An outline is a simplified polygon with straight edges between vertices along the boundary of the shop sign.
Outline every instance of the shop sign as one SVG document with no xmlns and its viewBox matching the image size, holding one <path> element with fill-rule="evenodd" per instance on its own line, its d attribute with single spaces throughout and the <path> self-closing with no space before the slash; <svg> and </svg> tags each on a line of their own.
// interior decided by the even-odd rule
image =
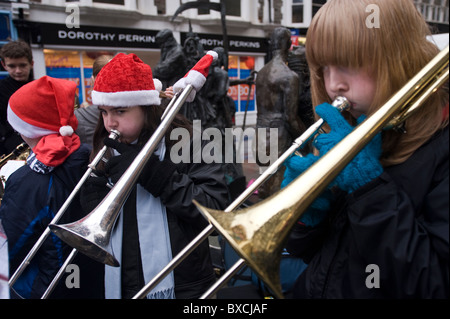
<svg viewBox="0 0 450 319">
<path fill-rule="evenodd" d="M 106 47 L 142 48 L 159 48 L 156 42 L 156 36 L 159 31 L 121 28 L 100 27 L 90 26 L 82 26 L 79 28 L 68 28 L 63 24 L 39 23 L 40 30 L 40 34 L 34 37 L 34 42 L 46 45 L 58 45 L 81 46 Z"/>
<path fill-rule="evenodd" d="M 229 50 L 232 52 L 264 53 L 267 53 L 268 46 L 267 43 L 267 39 L 263 38 L 234 36 L 229 35 Z M 196 34 L 198 37 L 200 42 L 207 51 L 216 47 L 224 47 L 223 39 L 223 35 L 207 34 L 203 34 Z M 189 35 L 188 33 L 181 32 L 181 42 L 182 46 L 187 39 Z"/>
</svg>

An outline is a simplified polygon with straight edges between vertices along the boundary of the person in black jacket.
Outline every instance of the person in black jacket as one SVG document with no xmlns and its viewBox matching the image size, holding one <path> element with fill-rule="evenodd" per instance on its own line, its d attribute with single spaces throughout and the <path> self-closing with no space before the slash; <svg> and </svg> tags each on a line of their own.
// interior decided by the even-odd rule
<svg viewBox="0 0 450 319">
<path fill-rule="evenodd" d="M 44 76 L 38 80 L 28 83 L 15 92 L 10 99 L 7 112 L 9 123 L 23 138 L 31 149 L 26 165 L 21 167 L 10 175 L 6 183 L 5 192 L 0 208 L 0 218 L 7 237 L 8 244 L 10 277 L 14 273 L 67 199 L 87 168 L 89 157 L 89 148 L 81 145 L 79 137 L 74 132 L 78 124 L 74 111 L 74 99 L 77 85 L 73 82 Z M 12 287 L 11 298 L 23 298 L 30 299 L 41 298 L 72 249 L 66 245 L 54 235 L 49 235 L 28 266 Z M 100 298 L 102 294 L 102 279 L 91 275 L 103 270 L 103 266 L 79 254 L 72 262 L 77 268 L 73 285 L 66 285 L 67 276 L 63 276 L 49 298 Z M 74 200 L 59 220 L 64 223 L 76 221 L 84 216 L 78 201 Z"/>
<path fill-rule="evenodd" d="M 119 218 L 115 226 L 112 240 L 115 256 L 121 267 L 105 266 L 105 298 L 110 299 L 131 298 L 201 231 L 208 225 L 207 221 L 195 207 L 193 200 L 218 209 L 224 209 L 228 200 L 228 192 L 223 172 L 220 164 L 208 164 L 192 162 L 193 151 L 191 147 L 190 157 L 191 161 L 177 164 L 171 160 L 171 149 L 178 141 L 171 140 L 172 132 L 177 129 L 188 133 L 192 130 L 190 124 L 184 117 L 178 116 L 171 124 L 165 136 L 139 176 L 138 181 L 124 205 Z M 81 199 L 85 213 L 90 212 L 104 197 L 108 192 L 107 183 L 116 183 L 161 122 L 161 117 L 164 110 L 160 105 L 159 91 L 162 87 L 157 79 L 153 79 L 150 66 L 146 65 L 135 55 L 118 54 L 101 70 L 96 79 L 92 96 L 94 104 L 98 105 L 101 117 L 94 135 L 93 157 L 105 144 L 115 150 L 104 166 L 97 169 L 97 177 L 90 177 L 81 191 Z M 215 280 L 208 243 L 204 242 L 168 276 L 147 295 L 148 299 L 198 298 Z M 118 141 L 114 141 L 106 137 L 112 129 L 122 133 Z M 209 67 L 213 57 L 205 56 L 206 61 L 205 70 Z M 182 82 L 191 77 L 187 76 Z"/>
<path fill-rule="evenodd" d="M 32 70 L 34 62 L 33 61 L 32 52 L 30 46 L 25 42 L 21 40 L 17 41 L 12 41 L 2 46 L 0 50 L 0 58 L 3 68 L 8 72 L 8 76 L 4 79 L 0 80 L 0 155 L 8 154 L 16 148 L 19 144 L 23 142 L 20 135 L 16 134 L 7 121 L 7 114 L 8 101 L 12 94 L 24 85 L 33 80 L 33 74 Z"/>
<path fill-rule="evenodd" d="M 296 281 L 293 298 L 449 298 L 449 171 L 448 90 L 442 87 L 401 125 L 393 129 L 382 131 L 345 167 L 334 181 L 311 205 L 294 227 L 287 246 L 289 252 L 302 258 L 309 265 Z M 326 134 L 319 134 L 314 141 L 316 152 L 303 157 L 292 156 L 286 164 L 287 168 L 282 186 L 288 184 L 353 130 L 353 126 L 372 114 L 440 51 L 435 44 L 427 40 L 429 28 L 410 0 L 333 0 L 327 2 L 315 16 L 308 31 L 306 51 L 311 73 L 312 96 L 316 114 L 327 122 Z M 341 114 L 329 104 L 337 96 L 344 96 L 352 103 L 349 111 Z"/>
</svg>

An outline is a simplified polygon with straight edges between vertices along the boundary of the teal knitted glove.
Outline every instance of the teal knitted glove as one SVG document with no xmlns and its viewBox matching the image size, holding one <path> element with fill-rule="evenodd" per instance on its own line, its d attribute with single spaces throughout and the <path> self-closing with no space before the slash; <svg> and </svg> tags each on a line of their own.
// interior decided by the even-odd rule
<svg viewBox="0 0 450 319">
<path fill-rule="evenodd" d="M 350 193 L 361 187 L 382 174 L 383 168 L 379 161 L 382 151 L 382 142 L 381 133 L 379 133 L 355 157 L 344 169 L 335 180 L 333 184 L 346 192 Z M 344 118 L 338 110 L 329 104 L 325 103 L 316 107 L 316 113 L 327 122 L 331 129 L 331 132 L 327 134 L 320 134 L 315 140 L 313 144 L 319 151 L 322 156 L 337 144 L 354 129 Z M 366 117 L 362 116 L 357 120 L 359 125 Z"/>
<path fill-rule="evenodd" d="M 307 226 L 313 227 L 320 223 L 325 217 L 330 207 L 331 193 L 329 189 L 327 189 L 314 201 L 302 215 L 299 220 L 301 222 Z M 318 157 L 312 154 L 308 154 L 308 155 L 304 157 L 296 156 L 292 156 L 285 161 L 286 171 L 285 169 L 284 178 L 281 185 L 281 189 L 285 187 L 317 161 Z"/>
</svg>

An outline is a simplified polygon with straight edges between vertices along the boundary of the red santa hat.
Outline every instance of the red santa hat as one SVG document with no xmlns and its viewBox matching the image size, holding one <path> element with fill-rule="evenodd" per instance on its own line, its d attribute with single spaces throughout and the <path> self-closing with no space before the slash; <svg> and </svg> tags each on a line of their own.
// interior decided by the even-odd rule
<svg viewBox="0 0 450 319">
<path fill-rule="evenodd" d="M 71 81 L 44 76 L 23 86 L 12 95 L 9 101 L 7 112 L 8 121 L 14 129 L 22 135 L 28 138 L 38 138 L 52 136 L 47 139 L 42 139 L 39 143 L 33 150 L 39 160 L 49 166 L 56 166 L 63 162 L 72 152 L 79 148 L 80 144 L 79 138 L 74 132 L 78 126 L 78 121 L 74 114 L 76 84 Z"/>
<path fill-rule="evenodd" d="M 203 86 L 206 81 L 209 71 L 210 66 L 214 61 L 218 59 L 218 53 L 214 51 L 208 51 L 197 63 L 184 77 L 175 83 L 173 87 L 175 93 L 182 91 L 188 84 L 192 85 L 194 89 L 187 99 L 188 102 L 192 102 L 194 99 L 196 94 Z"/>
<path fill-rule="evenodd" d="M 162 88 L 161 82 L 153 77 L 151 68 L 134 54 L 128 54 L 120 53 L 104 66 L 97 76 L 92 93 L 92 101 L 94 105 L 101 105 L 117 107 L 126 107 L 142 105 L 160 105 L 161 101 L 159 94 Z"/>
</svg>

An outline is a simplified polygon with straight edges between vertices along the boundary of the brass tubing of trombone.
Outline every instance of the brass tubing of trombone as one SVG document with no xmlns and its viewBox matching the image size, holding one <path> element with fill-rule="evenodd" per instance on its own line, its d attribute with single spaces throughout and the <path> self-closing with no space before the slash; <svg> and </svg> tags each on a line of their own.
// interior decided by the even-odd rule
<svg viewBox="0 0 450 319">
<path fill-rule="evenodd" d="M 6 155 L 2 155 L 0 158 L 0 168 L 1 168 L 10 160 L 16 158 L 28 150 L 29 150 L 29 146 L 24 142 L 20 144 L 11 152 L 11 153 L 5 156 Z"/>
<path fill-rule="evenodd" d="M 319 131 L 324 122 L 323 119 L 319 119 L 294 141 L 290 148 L 284 152 L 281 156 L 260 175 L 257 180 L 253 183 L 225 209 L 225 212 L 231 212 L 237 208 L 246 200 L 264 183 L 268 180 L 271 175 L 277 171 L 280 166 L 284 163 L 286 159 L 290 156 L 310 138 Z M 139 299 L 143 298 L 154 288 L 196 248 L 202 242 L 210 236 L 214 231 L 214 227 L 210 224 L 166 265 L 162 270 L 133 297 L 133 299 Z M 337 97 L 335 101 L 331 104 L 336 107 L 340 112 L 350 107 L 349 101 L 344 97 Z"/>
<path fill-rule="evenodd" d="M 81 188 L 85 181 L 88 179 L 92 172 L 103 157 L 107 150 L 107 146 L 104 146 L 99 152 L 93 160 L 88 166 L 88 168 L 69 196 L 66 200 L 50 223 L 57 223 L 63 215 Z M 28 266 L 35 255 L 44 242 L 50 234 L 50 230 L 48 226 L 30 251 L 11 277 L 9 281 L 9 286 L 12 287 L 23 272 Z M 108 138 L 117 139 L 120 135 L 120 131 L 112 130 Z"/>
<path fill-rule="evenodd" d="M 52 232 L 60 238 L 67 244 L 93 259 L 99 262 L 113 266 L 119 266 L 119 263 L 113 254 L 110 240 L 113 227 L 120 213 L 120 210 L 126 200 L 144 167 L 164 136 L 171 123 L 193 89 L 192 85 L 188 85 L 182 92 L 174 105 L 168 112 L 158 127 L 130 165 L 111 190 L 102 201 L 90 214 L 76 222 L 69 224 L 62 225 L 50 224 L 49 226 Z"/>
<path fill-rule="evenodd" d="M 277 298 L 283 298 L 279 276 L 279 270 L 282 248 L 293 226 L 310 205 L 325 189 L 357 154 L 383 129 L 388 125 L 393 118 L 399 115 L 410 115 L 409 107 L 419 107 L 434 91 L 438 87 L 434 83 L 443 83 L 448 77 L 448 69 L 449 51 L 448 46 L 433 59 L 400 90 L 392 97 L 378 110 L 357 127 L 340 142 L 302 174 L 283 189 L 266 199 L 248 208 L 228 214 L 196 204 L 202 212 L 225 238 L 241 257 L 269 287 Z"/>
</svg>

